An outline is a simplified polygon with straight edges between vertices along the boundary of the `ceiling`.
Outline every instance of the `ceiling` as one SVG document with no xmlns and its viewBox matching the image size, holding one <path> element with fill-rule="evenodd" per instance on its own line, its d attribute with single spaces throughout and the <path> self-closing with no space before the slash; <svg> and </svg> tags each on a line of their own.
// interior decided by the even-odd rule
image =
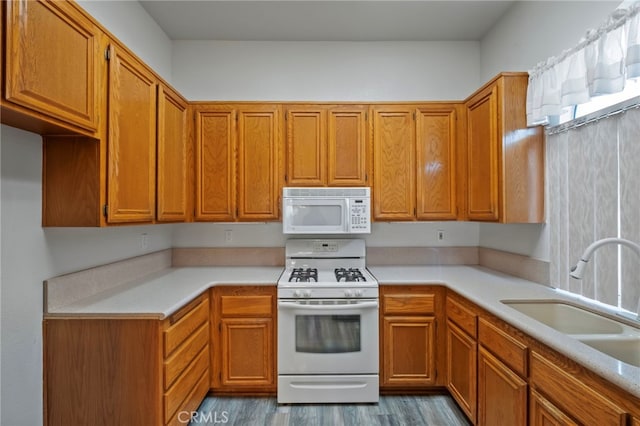
<svg viewBox="0 0 640 426">
<path fill-rule="evenodd" d="M 453 41 L 480 40 L 515 1 L 486 1 L 482 0 L 464 1 L 414 1 L 396 0 L 391 1 L 289 0 L 230 1 L 214 0 L 203 1 L 177 0 L 162 0 L 158 1 L 140 0 L 142 6 L 172 40 L 337 41 Z"/>
</svg>

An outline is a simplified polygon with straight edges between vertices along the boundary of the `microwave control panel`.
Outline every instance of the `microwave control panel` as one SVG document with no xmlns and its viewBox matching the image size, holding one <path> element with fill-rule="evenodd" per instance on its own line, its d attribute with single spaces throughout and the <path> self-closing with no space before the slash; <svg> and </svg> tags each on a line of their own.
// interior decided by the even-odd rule
<svg viewBox="0 0 640 426">
<path fill-rule="evenodd" d="M 350 232 L 357 233 L 370 233 L 370 207 L 368 198 L 364 199 L 353 198 L 349 200 Z"/>
</svg>

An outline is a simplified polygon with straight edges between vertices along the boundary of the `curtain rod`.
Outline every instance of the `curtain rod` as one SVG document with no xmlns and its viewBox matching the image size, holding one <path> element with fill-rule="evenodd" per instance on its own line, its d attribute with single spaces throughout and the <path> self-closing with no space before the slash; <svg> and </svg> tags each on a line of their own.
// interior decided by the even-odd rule
<svg viewBox="0 0 640 426">
<path fill-rule="evenodd" d="M 640 96 L 637 96 L 624 101 L 601 110 L 593 112 L 582 117 L 577 118 L 562 124 L 554 126 L 550 126 L 546 128 L 546 135 L 554 135 L 578 128 L 585 125 L 604 119 L 620 114 L 632 109 L 640 107 Z"/>
</svg>

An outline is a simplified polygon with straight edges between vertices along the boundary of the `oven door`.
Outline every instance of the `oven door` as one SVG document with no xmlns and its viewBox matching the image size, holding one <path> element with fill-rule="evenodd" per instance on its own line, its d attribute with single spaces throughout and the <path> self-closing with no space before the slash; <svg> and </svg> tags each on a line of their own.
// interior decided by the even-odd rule
<svg viewBox="0 0 640 426">
<path fill-rule="evenodd" d="M 379 368 L 378 321 L 378 299 L 349 300 L 349 304 L 342 300 L 285 300 L 278 300 L 278 375 L 307 374 L 378 374 Z"/>
<path fill-rule="evenodd" d="M 283 198 L 283 233 L 288 234 L 340 234 L 349 232 L 348 219 L 348 201 L 344 198 Z"/>
</svg>

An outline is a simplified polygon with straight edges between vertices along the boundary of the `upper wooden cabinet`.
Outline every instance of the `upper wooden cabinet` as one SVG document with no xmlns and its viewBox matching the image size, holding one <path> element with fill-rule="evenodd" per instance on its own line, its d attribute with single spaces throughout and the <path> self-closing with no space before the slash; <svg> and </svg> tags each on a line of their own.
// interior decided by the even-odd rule
<svg viewBox="0 0 640 426">
<path fill-rule="evenodd" d="M 122 49 L 112 45 L 110 49 L 109 73 L 108 134 L 108 172 L 107 221 L 112 223 L 121 222 L 152 222 L 155 217 L 156 144 L 156 99 L 157 83 L 154 75 L 132 56 Z"/>
<path fill-rule="evenodd" d="M 420 105 L 372 106 L 373 122 L 371 126 L 373 138 L 374 174 L 373 190 L 374 194 L 374 219 L 379 220 L 454 220 L 458 217 L 457 175 L 458 171 L 457 160 L 459 129 L 460 123 L 458 117 L 464 115 L 462 105 L 454 103 L 434 103 Z"/>
<path fill-rule="evenodd" d="M 196 220 L 209 221 L 251 221 L 278 220 L 280 211 L 279 203 L 282 184 L 281 159 L 280 106 L 275 104 L 255 105 L 231 104 L 200 104 L 194 107 L 195 117 L 196 161 Z"/>
<path fill-rule="evenodd" d="M 99 72 L 101 56 L 100 41 L 101 31 L 71 3 L 60 1 L 20 0 L 3 2 L 6 8 L 6 36 L 5 55 L 6 67 L 4 87 L 4 98 L 11 103 L 18 105 L 17 111 L 3 110 L 3 122 L 12 125 L 21 124 L 29 130 L 50 133 L 55 131 L 44 123 L 35 124 L 25 117 L 24 112 L 54 119 L 53 124 L 62 123 L 82 132 L 91 134 L 98 129 L 99 91 L 100 85 Z"/>
<path fill-rule="evenodd" d="M 416 194 L 416 203 L 417 207 L 416 218 L 420 220 L 456 220 L 458 216 L 457 175 L 458 169 L 457 164 L 459 127 L 459 117 L 464 113 L 461 104 L 435 104 L 422 106 L 417 109 L 416 130 L 416 161 L 417 165 Z"/>
<path fill-rule="evenodd" d="M 153 223 L 157 221 L 182 221 L 187 218 L 189 171 L 189 147 L 187 139 L 187 110 L 185 101 L 165 84 L 159 89 L 159 80 L 145 65 L 123 47 L 113 42 L 104 46 L 109 55 L 103 67 L 105 83 L 109 89 L 103 106 L 109 125 L 101 127 L 95 138 L 80 136 L 48 136 L 44 138 L 43 151 L 43 226 L 101 226 L 126 223 Z M 156 199 L 159 203 L 156 218 Z"/>
<path fill-rule="evenodd" d="M 372 107 L 372 122 L 374 170 L 373 183 L 373 215 L 375 220 L 414 220 L 415 216 L 415 142 L 414 107 L 406 105 Z"/>
<path fill-rule="evenodd" d="M 538 223 L 544 221 L 544 145 L 542 128 L 526 128 L 525 102 L 528 79 L 528 73 L 504 73 L 499 75 L 466 100 L 467 118 L 467 198 L 468 220 L 495 221 L 505 223 Z"/>
<path fill-rule="evenodd" d="M 188 128 L 187 124 L 188 108 L 186 102 L 178 93 L 161 84 L 158 89 L 158 105 L 157 112 L 158 116 L 157 155 L 157 220 L 169 222 L 174 221 L 184 221 L 188 218 L 189 188 L 191 182 L 192 169 L 190 161 L 191 145 L 188 141 Z"/>
<path fill-rule="evenodd" d="M 287 152 L 286 183 L 290 186 L 366 186 L 368 177 L 366 132 L 367 105 L 318 105 L 285 105 Z"/>
</svg>

